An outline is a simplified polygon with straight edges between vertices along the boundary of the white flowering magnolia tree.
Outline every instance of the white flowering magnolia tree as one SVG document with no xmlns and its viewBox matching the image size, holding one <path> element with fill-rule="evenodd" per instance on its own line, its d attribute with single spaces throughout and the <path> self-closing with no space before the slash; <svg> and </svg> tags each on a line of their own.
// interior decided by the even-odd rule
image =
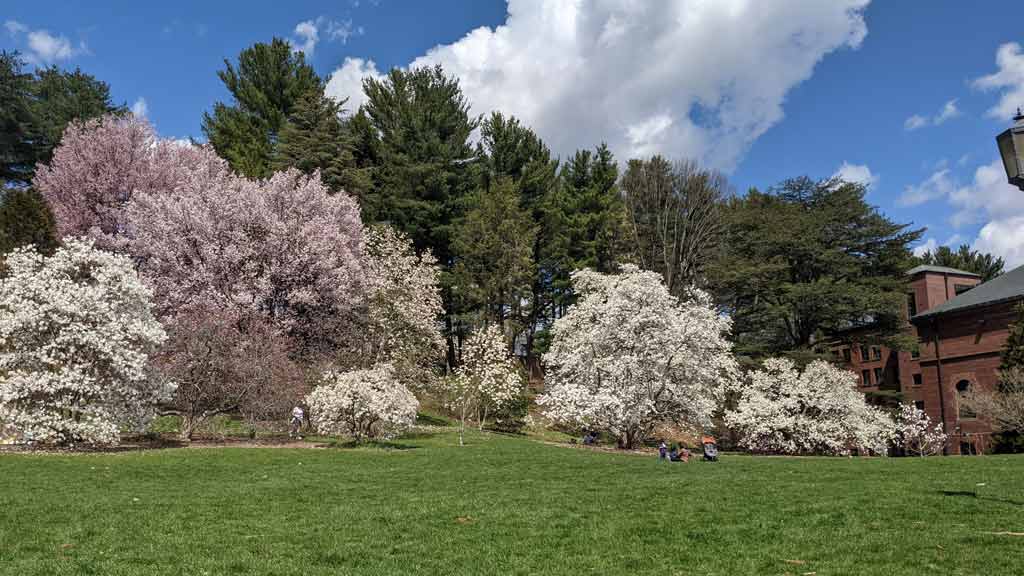
<svg viewBox="0 0 1024 576">
<path fill-rule="evenodd" d="M 384 363 L 369 369 L 344 372 L 325 372 L 320 384 L 306 397 L 313 424 L 319 434 L 328 435 L 349 435 L 357 442 L 369 439 L 383 439 L 395 437 L 410 427 L 415 421 L 419 405 L 415 396 L 396 377 L 393 367 Z"/>
<path fill-rule="evenodd" d="M 123 428 L 143 425 L 157 403 L 170 399 L 174 386 L 147 377 L 147 359 L 167 337 L 151 311 L 151 293 L 142 283 L 128 258 L 95 249 L 91 241 L 70 239 L 49 258 L 27 248 L 14 251 L 7 258 L 8 275 L 0 280 L 0 422 L 13 429 L 21 441 L 41 442 L 107 444 L 116 443 Z"/>
<path fill-rule="evenodd" d="M 726 413 L 726 424 L 741 435 L 741 444 L 754 451 L 771 453 L 848 455 L 854 452 L 884 454 L 894 435 L 894 423 L 891 417 L 879 408 L 868 405 L 863 394 L 857 390 L 857 375 L 820 359 L 811 363 L 801 372 L 790 359 L 772 358 L 765 361 L 762 369 L 751 372 L 745 385 L 738 388 L 737 408 Z"/>
<path fill-rule="evenodd" d="M 515 359 L 510 356 L 504 335 L 500 326 L 493 324 L 470 335 L 462 346 L 460 365 L 446 382 L 447 404 L 460 418 L 460 445 L 464 445 L 464 433 L 467 420 L 471 415 L 476 415 L 481 430 L 488 414 L 499 410 L 518 399 L 524 393 L 525 383 L 522 372 Z"/>
<path fill-rule="evenodd" d="M 672 424 L 693 429 L 708 426 L 725 390 L 736 378 L 739 371 L 727 339 L 731 326 L 730 319 L 717 313 L 706 294 L 695 289 L 688 300 L 682 302 L 670 295 L 659 275 L 627 264 L 619 275 L 608 275 L 586 270 L 573 273 L 572 282 L 580 301 L 553 324 L 551 350 L 544 356 L 548 391 L 537 399 L 548 417 L 564 425 L 603 430 L 615 436 L 620 446 L 629 449 L 649 436 L 659 424 Z"/>
<path fill-rule="evenodd" d="M 932 455 L 941 452 L 946 443 L 947 437 L 942 428 L 941 423 L 933 423 L 926 412 L 913 405 L 901 403 L 899 411 L 896 415 L 895 441 L 907 454 L 923 456 Z"/>
<path fill-rule="evenodd" d="M 367 304 L 367 329 L 351 339 L 364 345 L 359 354 L 367 365 L 389 363 L 394 367 L 397 377 L 410 389 L 427 389 L 432 387 L 434 374 L 443 357 L 445 343 L 441 330 L 440 317 L 444 314 L 439 285 L 439 270 L 436 260 L 429 251 L 417 256 L 409 239 L 389 226 L 376 226 L 365 229 L 366 245 L 363 261 L 363 268 L 366 278 Z"/>
</svg>

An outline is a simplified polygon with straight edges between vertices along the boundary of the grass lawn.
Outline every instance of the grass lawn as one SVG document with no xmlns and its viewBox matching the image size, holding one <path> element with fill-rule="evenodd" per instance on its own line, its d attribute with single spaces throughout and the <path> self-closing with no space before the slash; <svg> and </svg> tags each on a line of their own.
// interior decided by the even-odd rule
<svg viewBox="0 0 1024 576">
<path fill-rule="evenodd" d="M 653 458 L 566 448 L 497 435 L 472 435 L 468 446 L 460 448 L 452 432 L 423 433 L 399 442 L 401 449 L 204 448 L 79 455 L 0 455 L 0 574 L 208 575 L 467 574 L 808 574 L 824 575 L 973 574 L 1018 574 L 1024 571 L 1024 537 L 993 532 L 1024 532 L 1024 456 L 879 459 L 798 459 L 727 456 L 719 463 L 665 464 Z"/>
</svg>

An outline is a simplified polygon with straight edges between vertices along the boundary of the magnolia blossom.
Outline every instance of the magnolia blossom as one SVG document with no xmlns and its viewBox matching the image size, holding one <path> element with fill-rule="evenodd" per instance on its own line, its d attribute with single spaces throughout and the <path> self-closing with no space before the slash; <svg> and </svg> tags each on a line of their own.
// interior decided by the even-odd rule
<svg viewBox="0 0 1024 576">
<path fill-rule="evenodd" d="M 312 421 L 318 433 L 325 435 L 343 434 L 351 436 L 358 442 L 364 439 L 391 438 L 408 429 L 415 421 L 419 404 L 414 395 L 398 381 L 391 366 L 384 364 L 370 369 L 345 372 L 328 372 L 324 374 L 321 384 L 307 396 L 306 401 L 310 408 Z"/>
<path fill-rule="evenodd" d="M 941 422 L 933 425 L 927 413 L 910 404 L 901 404 L 899 412 L 896 416 L 895 429 L 896 442 L 909 454 L 917 454 L 921 456 L 931 455 L 941 452 L 946 443 L 947 437 L 942 428 Z"/>
<path fill-rule="evenodd" d="M 389 226 L 377 226 L 366 230 L 366 248 L 363 267 L 366 277 L 367 309 L 367 326 L 365 332 L 355 336 L 364 344 L 362 354 L 368 364 L 387 363 L 393 365 L 400 380 L 412 389 L 426 389 L 431 387 L 433 374 L 444 353 L 444 340 L 439 319 L 444 312 L 439 287 L 439 270 L 436 260 L 429 251 L 417 256 L 409 239 Z"/>
<path fill-rule="evenodd" d="M 7 257 L 8 274 L 0 282 L 0 421 L 14 429 L 22 441 L 108 444 L 117 442 L 122 427 L 143 425 L 157 403 L 169 399 L 174 387 L 146 377 L 147 359 L 165 339 L 165 332 L 152 314 L 149 289 L 140 281 L 129 259 L 95 249 L 92 241 L 70 239 L 51 257 L 42 256 L 31 248 L 18 249 Z"/>
<path fill-rule="evenodd" d="M 478 412 L 478 422 L 481 429 L 489 411 L 499 410 L 522 395 L 525 385 L 522 373 L 515 359 L 509 355 L 504 335 L 499 325 L 491 325 L 470 335 L 462 346 L 461 363 L 452 377 L 446 380 L 447 405 L 460 416 L 460 444 L 464 444 L 464 434 L 466 419 L 474 412 Z"/>
<path fill-rule="evenodd" d="M 566 425 L 606 430 L 618 438 L 620 446 L 631 447 L 649 435 L 658 424 L 669 423 L 693 428 L 709 425 L 725 389 L 737 377 L 738 369 L 727 338 L 731 325 L 730 319 L 715 312 L 706 293 L 694 289 L 687 300 L 681 302 L 669 294 L 659 275 L 627 264 L 619 275 L 607 275 L 587 270 L 575 272 L 572 277 L 574 289 L 580 296 L 579 302 L 553 324 L 551 350 L 544 356 L 548 391 L 537 400 L 551 419 Z"/>
<path fill-rule="evenodd" d="M 183 146 L 171 140 L 158 139 L 152 127 L 146 120 L 133 115 L 110 115 L 103 117 L 69 124 L 50 164 L 39 166 L 33 184 L 50 203 L 62 235 L 90 235 L 101 248 L 123 249 L 123 238 L 128 226 L 123 208 L 137 193 L 169 194 L 196 181 L 218 181 L 229 176 L 229 167 L 207 146 Z"/>
<path fill-rule="evenodd" d="M 736 391 L 739 396 L 736 408 L 726 413 L 726 423 L 741 435 L 741 443 L 749 449 L 762 452 L 797 454 L 849 454 L 855 451 L 884 454 L 894 434 L 894 421 L 881 409 L 868 405 L 863 394 L 857 391 L 857 374 L 820 360 L 811 362 L 801 373 L 789 359 L 772 358 L 765 361 L 763 368 L 752 372 L 747 383 Z"/>
<path fill-rule="evenodd" d="M 304 353 L 332 347 L 352 308 L 364 299 L 362 280 L 363 230 L 356 201 L 344 193 L 330 195 L 317 174 L 309 177 L 291 169 L 259 182 L 237 177 L 219 179 L 195 179 L 178 188 L 175 194 L 137 194 L 127 209 L 131 237 L 130 250 L 153 289 L 162 316 L 195 306 L 238 310 L 240 314 L 259 313 L 298 342 Z"/>
</svg>

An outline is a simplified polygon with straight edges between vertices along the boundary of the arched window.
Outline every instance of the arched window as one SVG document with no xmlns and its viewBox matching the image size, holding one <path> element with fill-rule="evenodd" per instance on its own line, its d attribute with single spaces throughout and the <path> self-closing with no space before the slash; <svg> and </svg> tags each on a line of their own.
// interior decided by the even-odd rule
<svg viewBox="0 0 1024 576">
<path fill-rule="evenodd" d="M 970 382 L 967 380 L 960 380 L 956 385 L 958 404 L 958 415 L 960 419 L 976 418 L 976 413 L 972 410 L 970 408 L 965 401 L 965 397 L 970 390 L 971 386 Z"/>
</svg>

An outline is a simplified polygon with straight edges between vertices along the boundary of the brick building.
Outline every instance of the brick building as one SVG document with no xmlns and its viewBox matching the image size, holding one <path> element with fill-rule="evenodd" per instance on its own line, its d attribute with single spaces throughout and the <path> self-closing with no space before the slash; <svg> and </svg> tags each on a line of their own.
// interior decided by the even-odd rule
<svg viewBox="0 0 1024 576">
<path fill-rule="evenodd" d="M 909 285 L 907 315 L 911 322 L 908 330 L 918 338 L 918 352 L 893 351 L 885 347 L 859 343 L 856 332 L 843 334 L 843 342 L 833 347 L 833 352 L 846 367 L 858 374 L 861 389 L 872 398 L 878 399 L 889 394 L 925 410 L 934 422 L 943 422 L 950 438 L 947 450 L 952 454 L 985 452 L 989 449 L 990 431 L 987 425 L 961 406 L 960 396 L 974 386 L 992 387 L 996 384 L 1001 353 L 1008 335 L 1009 327 L 1017 318 L 1015 308 L 1024 298 L 1024 266 L 982 284 L 978 275 L 961 270 L 935 266 L 919 266 L 908 271 Z"/>
<path fill-rule="evenodd" d="M 1000 356 L 1008 337 L 1009 327 L 1018 319 L 1017 306 L 1024 302 L 1024 265 L 915 315 L 911 319 L 919 337 L 920 356 L 917 360 L 922 376 L 922 383 L 915 397 L 934 421 L 942 421 L 950 438 L 947 448 L 951 454 L 983 453 L 990 448 L 990 429 L 984 421 L 978 419 L 960 402 L 961 396 L 973 387 L 991 388 L 997 385 Z"/>
</svg>

